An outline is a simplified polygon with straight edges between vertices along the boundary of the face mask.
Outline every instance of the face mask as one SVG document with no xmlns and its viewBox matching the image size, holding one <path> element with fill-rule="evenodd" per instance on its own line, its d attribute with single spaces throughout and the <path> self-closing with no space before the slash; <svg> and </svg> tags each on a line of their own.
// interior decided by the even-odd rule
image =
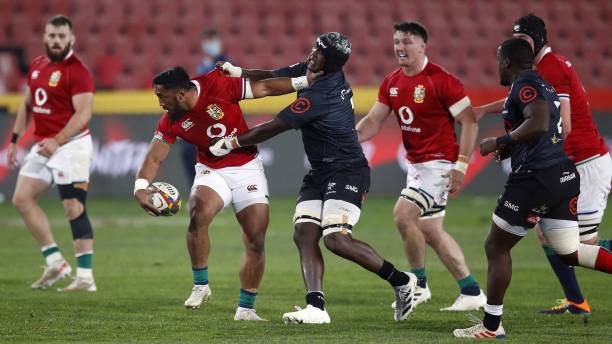
<svg viewBox="0 0 612 344">
<path fill-rule="evenodd" d="M 212 40 L 214 41 L 210 41 L 204 42 L 202 44 L 202 50 L 207 54 L 211 56 L 217 56 L 221 54 L 221 42 L 218 40 Z"/>
</svg>

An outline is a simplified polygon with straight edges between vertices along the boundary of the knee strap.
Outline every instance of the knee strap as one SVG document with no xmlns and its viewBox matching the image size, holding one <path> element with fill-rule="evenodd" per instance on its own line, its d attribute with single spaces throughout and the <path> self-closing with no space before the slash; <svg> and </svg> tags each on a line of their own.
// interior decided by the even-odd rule
<svg viewBox="0 0 612 344">
<path fill-rule="evenodd" d="M 81 239 L 93 239 L 93 230 L 89 218 L 85 209 L 80 216 L 75 219 L 70 221 L 70 224 L 74 240 Z"/>
</svg>

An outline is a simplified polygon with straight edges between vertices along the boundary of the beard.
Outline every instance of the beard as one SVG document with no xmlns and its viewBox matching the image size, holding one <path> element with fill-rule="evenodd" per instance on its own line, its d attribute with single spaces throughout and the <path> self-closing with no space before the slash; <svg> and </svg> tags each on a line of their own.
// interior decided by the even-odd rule
<svg viewBox="0 0 612 344">
<path fill-rule="evenodd" d="M 184 112 L 185 111 L 177 110 L 175 111 L 168 111 L 169 119 L 170 117 L 171 122 L 175 122 L 179 120 L 183 116 Z"/>
<path fill-rule="evenodd" d="M 58 53 L 54 53 L 49 45 L 45 43 L 46 52 L 49 59 L 54 62 L 59 62 L 61 61 L 67 56 L 71 49 L 71 44 L 69 41 L 65 48 Z"/>
</svg>

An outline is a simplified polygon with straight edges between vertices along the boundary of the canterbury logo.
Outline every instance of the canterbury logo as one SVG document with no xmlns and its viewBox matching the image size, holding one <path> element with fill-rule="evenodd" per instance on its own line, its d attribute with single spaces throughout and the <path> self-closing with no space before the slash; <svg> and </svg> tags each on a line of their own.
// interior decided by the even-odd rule
<svg viewBox="0 0 612 344">
<path fill-rule="evenodd" d="M 257 185 L 253 184 L 254 185 L 248 185 L 247 187 L 247 191 L 252 192 L 254 192 L 258 190 L 258 189 Z"/>
</svg>

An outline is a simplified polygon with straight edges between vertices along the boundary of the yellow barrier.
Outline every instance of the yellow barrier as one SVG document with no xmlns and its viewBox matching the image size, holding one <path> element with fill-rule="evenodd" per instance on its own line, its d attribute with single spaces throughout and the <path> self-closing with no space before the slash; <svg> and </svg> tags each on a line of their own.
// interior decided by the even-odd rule
<svg viewBox="0 0 612 344">
<path fill-rule="evenodd" d="M 162 109 L 159 107 L 157 98 L 152 91 L 137 90 L 139 91 L 101 91 L 96 93 L 94 101 L 94 114 L 150 114 L 161 113 Z M 274 114 L 281 110 L 293 101 L 296 93 L 287 95 L 275 97 L 270 97 L 252 100 L 247 100 L 240 103 L 243 112 L 247 114 Z M 354 87 L 354 101 L 356 113 L 367 113 L 377 98 L 377 87 Z M 8 108 L 9 113 L 16 113 L 21 103 L 23 95 L 19 94 L 6 94 L 0 96 L 0 107 L 4 107 Z"/>
</svg>

